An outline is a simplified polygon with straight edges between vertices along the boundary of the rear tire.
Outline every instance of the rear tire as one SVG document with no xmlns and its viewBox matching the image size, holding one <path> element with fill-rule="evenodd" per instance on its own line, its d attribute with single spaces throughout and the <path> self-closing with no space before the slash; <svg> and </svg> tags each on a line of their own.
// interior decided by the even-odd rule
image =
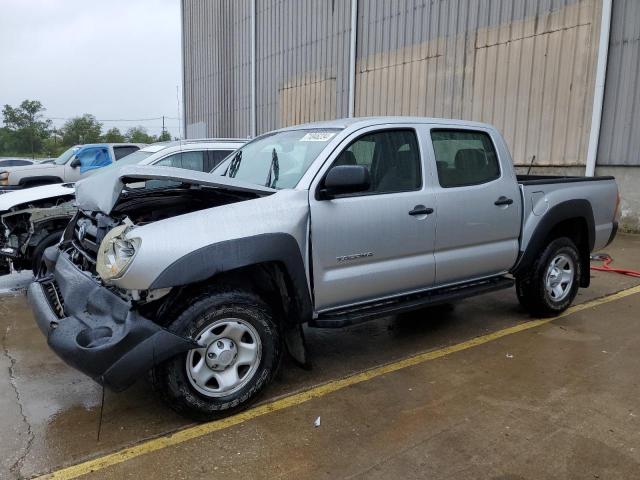
<svg viewBox="0 0 640 480">
<path fill-rule="evenodd" d="M 185 304 L 185 308 L 169 326 L 169 330 L 179 335 L 191 338 L 207 346 L 177 355 L 155 368 L 151 373 L 151 381 L 169 406 L 179 413 L 199 421 L 206 421 L 225 416 L 243 409 L 252 403 L 277 372 L 282 354 L 281 338 L 269 308 L 261 299 L 252 293 L 240 290 L 215 290 L 191 299 Z"/>
<path fill-rule="evenodd" d="M 568 237 L 561 237 L 551 241 L 542 251 L 530 269 L 516 279 L 516 292 L 521 305 L 534 316 L 546 317 L 558 315 L 569 307 L 577 294 L 582 267 L 578 250 L 574 243 Z"/>
</svg>

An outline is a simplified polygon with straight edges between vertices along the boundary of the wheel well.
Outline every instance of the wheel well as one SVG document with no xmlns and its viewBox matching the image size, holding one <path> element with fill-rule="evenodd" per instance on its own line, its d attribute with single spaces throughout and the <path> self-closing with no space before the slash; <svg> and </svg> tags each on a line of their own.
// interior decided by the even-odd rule
<svg viewBox="0 0 640 480">
<path fill-rule="evenodd" d="M 590 280 L 590 252 L 589 229 L 586 219 L 579 217 L 562 220 L 552 228 L 547 237 L 545 245 L 557 238 L 566 237 L 573 241 L 577 248 L 580 256 L 582 267 L 581 271 L 580 286 L 584 288 L 589 286 Z"/>
<path fill-rule="evenodd" d="M 300 313 L 295 300 L 295 295 L 292 281 L 283 264 L 275 261 L 259 263 L 219 273 L 203 281 L 173 288 L 172 292 L 160 302 L 154 316 L 161 323 L 173 317 L 170 313 L 172 305 L 180 305 L 188 299 L 203 293 L 215 286 L 221 286 L 248 290 L 256 294 L 272 308 L 276 322 L 280 321 L 283 327 L 300 322 Z M 153 305 L 149 304 L 144 310 Z"/>
<path fill-rule="evenodd" d="M 64 218 L 59 218 L 48 221 L 35 224 L 39 233 L 35 234 L 30 242 L 29 247 L 32 248 L 36 248 L 41 240 L 45 238 L 52 233 L 59 231 L 62 232 L 66 227 L 69 222 L 69 216 Z M 34 237 L 38 241 L 34 244 L 33 242 Z"/>
<path fill-rule="evenodd" d="M 561 221 L 551 229 L 547 239 L 547 243 L 557 238 L 566 237 L 572 240 L 580 250 L 584 248 L 589 251 L 588 229 L 587 222 L 582 218 L 577 217 Z"/>
</svg>

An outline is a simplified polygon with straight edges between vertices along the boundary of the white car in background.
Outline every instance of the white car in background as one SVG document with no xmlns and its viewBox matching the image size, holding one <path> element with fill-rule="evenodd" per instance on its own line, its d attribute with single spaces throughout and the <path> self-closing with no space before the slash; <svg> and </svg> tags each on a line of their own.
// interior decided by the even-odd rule
<svg viewBox="0 0 640 480">
<path fill-rule="evenodd" d="M 75 212 L 75 189 L 73 183 L 60 183 L 13 191 L 0 195 L 0 276 L 16 270 L 37 270 L 45 249 L 58 241 L 66 225 Z M 144 147 L 107 167 L 95 171 L 92 175 L 99 175 L 106 170 L 134 164 L 168 166 L 206 172 L 213 170 L 225 157 L 246 143 L 245 139 L 204 139 L 154 144 Z M 166 187 L 166 181 L 148 180 L 144 186 L 147 188 Z"/>
</svg>

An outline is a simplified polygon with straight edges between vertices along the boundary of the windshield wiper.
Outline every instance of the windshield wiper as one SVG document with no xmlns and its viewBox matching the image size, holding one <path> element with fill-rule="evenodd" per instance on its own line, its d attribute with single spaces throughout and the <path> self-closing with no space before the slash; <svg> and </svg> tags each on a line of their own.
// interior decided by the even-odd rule
<svg viewBox="0 0 640 480">
<path fill-rule="evenodd" d="M 279 175 L 279 162 L 277 153 L 275 147 L 272 151 L 272 158 L 269 170 L 269 173 L 266 181 L 265 186 L 272 188 L 274 188 L 278 181 Z M 273 182 L 272 179 L 272 173 L 273 175 Z"/>
<path fill-rule="evenodd" d="M 242 158 L 242 150 L 239 150 L 233 158 L 230 163 L 225 173 L 228 177 L 233 178 L 235 177 L 239 169 Z"/>
</svg>

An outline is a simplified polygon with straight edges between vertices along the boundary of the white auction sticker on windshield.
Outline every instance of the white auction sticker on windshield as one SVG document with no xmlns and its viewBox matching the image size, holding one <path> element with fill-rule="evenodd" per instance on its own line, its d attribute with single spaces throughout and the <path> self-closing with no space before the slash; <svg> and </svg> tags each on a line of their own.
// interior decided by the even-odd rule
<svg viewBox="0 0 640 480">
<path fill-rule="evenodd" d="M 309 132 L 303 136 L 300 140 L 302 142 L 325 142 L 331 139 L 331 138 L 337 134 L 334 132 Z"/>
</svg>

